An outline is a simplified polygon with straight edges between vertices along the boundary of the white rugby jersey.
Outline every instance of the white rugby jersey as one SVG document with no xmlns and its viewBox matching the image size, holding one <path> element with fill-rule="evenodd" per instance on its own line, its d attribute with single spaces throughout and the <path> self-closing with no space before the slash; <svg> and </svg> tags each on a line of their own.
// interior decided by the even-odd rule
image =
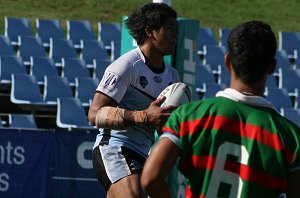
<svg viewBox="0 0 300 198">
<path fill-rule="evenodd" d="M 164 71 L 160 73 L 153 72 L 145 63 L 145 58 L 139 47 L 128 52 L 116 60 L 110 65 L 106 69 L 102 79 L 96 89 L 118 102 L 120 108 L 131 110 L 143 110 L 148 108 L 151 102 L 155 100 L 162 91 L 169 85 L 179 81 L 179 75 L 175 68 L 168 65 L 165 65 Z M 121 131 L 117 130 L 106 130 L 100 129 L 94 147 L 98 146 L 102 138 L 111 145 L 118 145 L 125 146 L 141 154 L 146 157 L 148 154 L 150 148 L 154 141 L 154 134 L 155 128 L 150 126 L 143 125 L 133 126 Z"/>
</svg>

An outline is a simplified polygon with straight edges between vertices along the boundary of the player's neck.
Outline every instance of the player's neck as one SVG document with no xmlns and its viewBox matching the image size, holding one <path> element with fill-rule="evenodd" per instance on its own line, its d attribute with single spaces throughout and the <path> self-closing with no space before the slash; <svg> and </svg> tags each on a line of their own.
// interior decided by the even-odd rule
<svg viewBox="0 0 300 198">
<path fill-rule="evenodd" d="M 165 57 L 156 50 L 154 50 L 150 47 L 146 45 L 144 45 L 140 47 L 140 48 L 145 57 L 145 60 L 147 64 L 153 66 L 151 67 L 162 68 L 164 67 L 163 61 L 163 57 Z"/>
<path fill-rule="evenodd" d="M 238 80 L 236 82 L 232 81 L 230 85 L 230 88 L 232 88 L 246 95 L 260 96 L 264 96 L 265 86 L 263 84 L 259 83 L 255 83 L 252 85 L 248 85 Z"/>
</svg>

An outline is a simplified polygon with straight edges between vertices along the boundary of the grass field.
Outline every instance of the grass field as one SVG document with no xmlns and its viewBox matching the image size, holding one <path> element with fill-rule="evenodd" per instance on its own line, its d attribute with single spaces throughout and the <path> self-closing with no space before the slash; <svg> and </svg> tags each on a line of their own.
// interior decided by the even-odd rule
<svg viewBox="0 0 300 198">
<path fill-rule="evenodd" d="M 300 23 L 298 22 L 300 14 L 300 1 L 292 0 L 216 0 L 172 0 L 172 7 L 176 9 L 180 17 L 190 18 L 195 19 L 200 21 L 200 25 L 210 27 L 216 32 L 218 28 L 222 27 L 226 28 L 230 28 L 242 22 L 249 20 L 263 20 L 271 24 L 275 32 L 280 31 L 300 31 Z M 29 19 L 34 29 L 34 23 L 36 18 L 52 18 L 59 19 L 65 30 L 66 20 L 89 20 L 95 28 L 98 21 L 103 21 L 120 22 L 122 16 L 129 14 L 135 7 L 151 1 L 141 0 L 0 0 L 0 35 L 4 32 L 4 16 L 15 17 L 24 17 Z"/>
</svg>

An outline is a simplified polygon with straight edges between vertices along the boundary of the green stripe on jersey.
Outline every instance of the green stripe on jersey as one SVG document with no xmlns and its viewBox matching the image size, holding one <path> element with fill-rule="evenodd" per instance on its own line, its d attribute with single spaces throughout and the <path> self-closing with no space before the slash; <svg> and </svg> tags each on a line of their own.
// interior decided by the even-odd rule
<svg viewBox="0 0 300 198">
<path fill-rule="evenodd" d="M 229 174 L 242 179 L 243 186 L 239 192 L 245 195 L 256 191 L 271 196 L 284 190 L 286 184 L 287 170 L 295 166 L 300 166 L 295 161 L 299 162 L 300 131 L 296 125 L 284 118 L 274 110 L 269 108 L 253 106 L 241 103 L 222 97 L 213 98 L 195 102 L 178 107 L 170 117 L 165 126 L 174 132 L 179 134 L 180 144 L 182 151 L 181 166 L 183 172 L 188 179 L 188 184 L 193 191 L 203 195 L 211 192 L 208 186 L 212 183 L 218 183 L 221 194 L 228 192 L 228 186 L 226 182 L 216 182 L 210 171 L 216 169 L 215 164 L 223 158 L 225 160 L 227 169 L 224 173 L 225 180 Z M 267 179 L 273 182 L 261 182 L 263 179 Z M 203 185 L 202 191 L 199 187 Z"/>
</svg>

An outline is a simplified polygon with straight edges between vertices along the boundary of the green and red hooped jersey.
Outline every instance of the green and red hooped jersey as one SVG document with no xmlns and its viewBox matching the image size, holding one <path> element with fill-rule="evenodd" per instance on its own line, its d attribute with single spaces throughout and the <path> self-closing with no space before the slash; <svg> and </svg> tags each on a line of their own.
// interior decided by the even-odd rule
<svg viewBox="0 0 300 198">
<path fill-rule="evenodd" d="M 195 102 L 178 107 L 170 117 L 163 128 L 164 136 L 176 136 L 179 141 L 179 147 L 181 148 L 180 169 L 187 178 L 186 197 L 278 197 L 278 195 L 286 190 L 288 173 L 294 169 L 300 167 L 300 131 L 297 126 L 283 117 L 272 108 L 255 106 L 239 102 L 223 97 L 216 97 L 209 99 Z"/>
</svg>

